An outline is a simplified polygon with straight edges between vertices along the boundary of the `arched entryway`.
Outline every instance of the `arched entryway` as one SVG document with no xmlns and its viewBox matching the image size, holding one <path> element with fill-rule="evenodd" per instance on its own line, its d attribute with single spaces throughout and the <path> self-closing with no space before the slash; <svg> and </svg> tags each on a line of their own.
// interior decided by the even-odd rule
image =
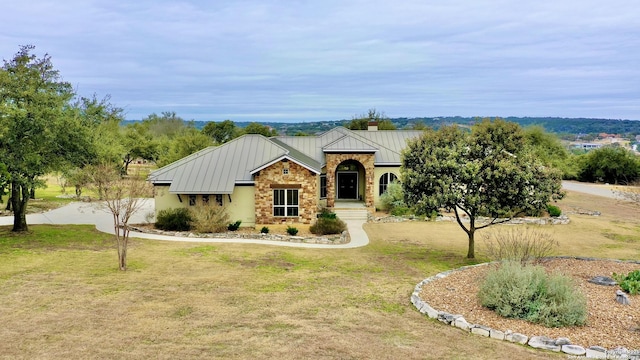
<svg viewBox="0 0 640 360">
<path fill-rule="evenodd" d="M 334 207 L 335 201 L 363 201 L 366 207 L 373 207 L 374 191 L 373 187 L 374 183 L 374 153 L 326 153 L 327 206 L 331 208 Z"/>
<path fill-rule="evenodd" d="M 358 161 L 352 160 L 345 160 L 337 166 L 335 176 L 336 182 L 335 186 L 336 192 L 336 200 L 362 200 L 364 197 L 364 182 L 360 180 L 365 178 L 365 171 L 363 166 Z"/>
</svg>

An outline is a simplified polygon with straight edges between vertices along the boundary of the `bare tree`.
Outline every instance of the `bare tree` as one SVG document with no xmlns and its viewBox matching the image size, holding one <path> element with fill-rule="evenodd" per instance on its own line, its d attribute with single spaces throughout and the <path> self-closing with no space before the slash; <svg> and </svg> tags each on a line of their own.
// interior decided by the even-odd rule
<svg viewBox="0 0 640 360">
<path fill-rule="evenodd" d="M 101 177 L 98 182 L 102 188 L 103 201 L 102 205 L 105 211 L 109 212 L 113 218 L 114 231 L 117 248 L 119 269 L 123 271 L 127 270 L 127 252 L 130 231 L 129 222 L 134 214 L 140 210 L 144 204 L 144 197 L 148 197 L 150 192 L 149 186 L 144 180 L 140 180 L 137 176 L 125 177 L 120 176 L 116 168 L 104 165 L 100 165 L 101 168 L 95 174 Z"/>
</svg>

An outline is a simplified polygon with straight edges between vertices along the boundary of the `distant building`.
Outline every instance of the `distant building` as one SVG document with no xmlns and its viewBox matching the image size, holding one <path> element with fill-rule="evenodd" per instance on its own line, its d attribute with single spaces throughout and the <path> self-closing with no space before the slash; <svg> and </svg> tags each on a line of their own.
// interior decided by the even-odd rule
<svg viewBox="0 0 640 360">
<path fill-rule="evenodd" d="M 576 149 L 577 148 L 588 150 L 597 149 L 602 147 L 604 145 L 597 143 L 577 143 L 573 145 Z"/>
</svg>

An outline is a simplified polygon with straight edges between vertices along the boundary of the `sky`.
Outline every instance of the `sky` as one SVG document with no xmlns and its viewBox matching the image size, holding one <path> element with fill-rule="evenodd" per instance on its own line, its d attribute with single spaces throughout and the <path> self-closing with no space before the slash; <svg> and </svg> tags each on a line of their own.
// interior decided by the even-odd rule
<svg viewBox="0 0 640 360">
<path fill-rule="evenodd" d="M 640 119 L 640 8 L 636 0 L 406 0 L 319 0 L 234 0 L 198 1 L 130 0 L 27 0 L 3 2 L 0 26 L 0 57 L 9 61 L 22 45 L 33 44 L 38 57 L 48 52 L 64 80 L 72 84 L 79 96 L 110 96 L 110 103 L 125 109 L 127 119 L 141 119 L 153 113 L 173 111 L 186 120 L 219 121 L 225 120 L 299 122 L 350 119 L 374 108 L 390 117 L 483 116 L 536 116 Z"/>
</svg>

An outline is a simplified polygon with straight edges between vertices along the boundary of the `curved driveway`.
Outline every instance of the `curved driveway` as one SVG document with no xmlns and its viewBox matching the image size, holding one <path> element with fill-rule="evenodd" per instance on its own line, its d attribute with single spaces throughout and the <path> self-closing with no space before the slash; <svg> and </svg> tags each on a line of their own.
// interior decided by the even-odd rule
<svg viewBox="0 0 640 360">
<path fill-rule="evenodd" d="M 612 186 L 608 185 L 594 184 L 588 183 L 584 183 L 573 181 L 563 181 L 562 184 L 563 189 L 566 190 L 584 193 L 598 196 L 611 198 L 616 199 L 620 198 L 614 194 L 612 190 Z"/>
<path fill-rule="evenodd" d="M 74 202 L 59 208 L 43 213 L 27 215 L 27 224 L 55 224 L 59 225 L 72 224 L 84 224 L 95 225 L 97 230 L 107 233 L 114 234 L 112 215 L 101 208 L 101 202 L 86 203 L 82 202 Z M 229 243 L 256 244 L 304 248 L 337 249 L 354 248 L 365 246 L 370 242 L 363 228 L 365 221 L 355 220 L 346 220 L 347 226 L 351 239 L 350 243 L 333 245 L 323 244 L 313 244 L 253 239 L 238 239 L 234 238 L 224 239 L 179 237 L 137 232 L 131 232 L 129 236 L 145 239 L 187 242 L 214 243 Z M 145 214 L 154 211 L 154 199 L 145 199 L 143 207 L 132 218 L 131 223 L 143 223 Z M 13 225 L 13 216 L 0 217 L 0 225 Z"/>
</svg>

